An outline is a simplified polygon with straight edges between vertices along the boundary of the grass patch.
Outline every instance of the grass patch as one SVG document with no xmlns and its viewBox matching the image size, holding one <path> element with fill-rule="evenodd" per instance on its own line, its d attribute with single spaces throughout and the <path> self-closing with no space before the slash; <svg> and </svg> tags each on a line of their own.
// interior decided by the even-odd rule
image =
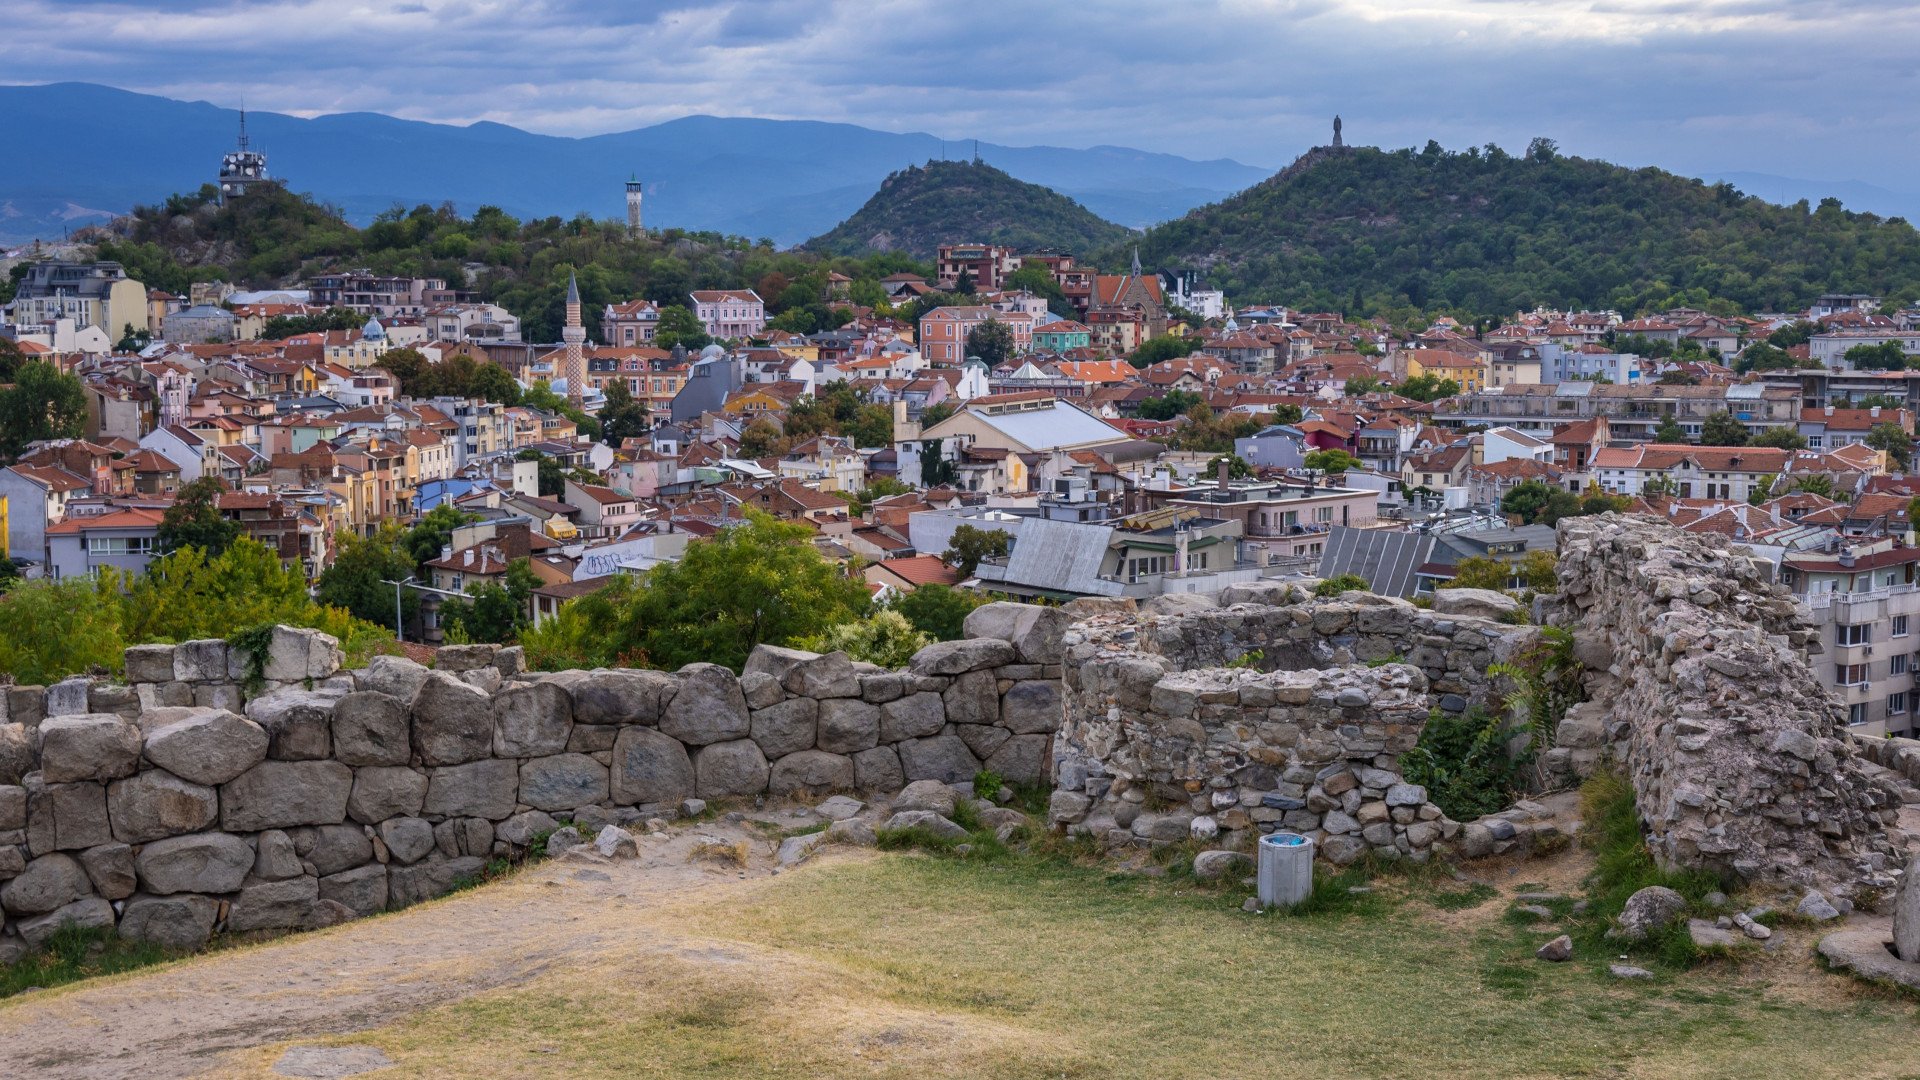
<svg viewBox="0 0 1920 1080">
<path fill-rule="evenodd" d="M 135 970 L 165 962 L 179 955 L 152 943 L 123 938 L 106 929 L 77 927 L 69 925 L 55 932 L 40 951 L 10 966 L 0 967 L 0 998 L 10 997 L 30 989 L 45 989 L 90 978 Z"/>
<path fill-rule="evenodd" d="M 1645 844 L 1631 786 L 1618 773 L 1598 773 L 1582 786 L 1582 842 L 1591 850 L 1596 863 L 1587 883 L 1590 906 L 1571 931 L 1576 941 L 1592 952 L 1626 953 L 1673 969 L 1691 966 L 1704 957 L 1687 932 L 1684 916 L 1646 941 L 1635 943 L 1606 939 L 1605 933 L 1633 893 L 1651 886 L 1665 886 L 1683 895 L 1695 911 L 1704 911 L 1706 894 L 1727 889 L 1728 882 L 1707 871 L 1670 871 L 1659 868 Z"/>
<path fill-rule="evenodd" d="M 1424 898 L 1427 903 L 1441 910 L 1448 911 L 1466 910 L 1478 907 L 1498 895 L 1498 890 L 1483 883 L 1472 883 L 1460 890 L 1442 890 L 1429 893 Z"/>
</svg>

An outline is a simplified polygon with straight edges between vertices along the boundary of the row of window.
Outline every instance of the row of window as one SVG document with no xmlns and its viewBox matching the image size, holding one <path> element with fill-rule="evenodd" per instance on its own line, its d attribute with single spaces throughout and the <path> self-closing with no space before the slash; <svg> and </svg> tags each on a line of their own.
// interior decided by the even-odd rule
<svg viewBox="0 0 1920 1080">
<path fill-rule="evenodd" d="M 1835 645 L 1843 647 L 1863 645 L 1872 643 L 1872 624 L 1836 624 L 1835 629 Z M 1909 615 L 1898 615 L 1891 618 L 1890 636 L 1894 638 L 1909 636 Z"/>
<path fill-rule="evenodd" d="M 1907 715 L 1909 707 L 1909 693 L 1899 692 L 1888 696 L 1886 700 L 1886 716 L 1890 718 Z M 1855 726 L 1866 724 L 1870 718 L 1870 709 L 1868 703 L 1860 703 L 1849 706 L 1848 725 Z"/>
</svg>

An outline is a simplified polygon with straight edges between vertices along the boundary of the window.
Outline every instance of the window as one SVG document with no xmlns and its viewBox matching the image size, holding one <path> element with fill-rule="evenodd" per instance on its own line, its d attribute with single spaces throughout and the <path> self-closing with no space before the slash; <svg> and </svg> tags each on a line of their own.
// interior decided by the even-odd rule
<svg viewBox="0 0 1920 1080">
<path fill-rule="evenodd" d="M 87 537 L 87 547 L 89 556 L 113 556 L 146 555 L 151 553 L 153 537 Z"/>
<path fill-rule="evenodd" d="M 1909 636 L 1909 615 L 1899 615 L 1892 618 L 1891 637 L 1898 637 Z"/>
<path fill-rule="evenodd" d="M 1889 674 L 1895 676 L 1907 674 L 1909 667 L 1909 658 L 1907 654 L 1897 653 L 1890 657 L 1889 666 Z"/>
<path fill-rule="evenodd" d="M 1862 664 L 1844 665 L 1836 665 L 1836 683 L 1841 686 L 1859 686 L 1866 685 L 1868 681 L 1868 665 Z"/>
<path fill-rule="evenodd" d="M 1849 706 L 1848 721 L 1849 726 L 1863 725 L 1868 722 L 1868 710 L 1865 702 Z"/>
<path fill-rule="evenodd" d="M 1835 644 L 1842 647 L 1869 644 L 1871 640 L 1871 624 L 1840 624 L 1835 626 Z"/>
<path fill-rule="evenodd" d="M 1904 716 L 1907 711 L 1907 692 L 1900 692 L 1888 696 L 1886 703 L 1886 712 L 1888 716 Z"/>
</svg>

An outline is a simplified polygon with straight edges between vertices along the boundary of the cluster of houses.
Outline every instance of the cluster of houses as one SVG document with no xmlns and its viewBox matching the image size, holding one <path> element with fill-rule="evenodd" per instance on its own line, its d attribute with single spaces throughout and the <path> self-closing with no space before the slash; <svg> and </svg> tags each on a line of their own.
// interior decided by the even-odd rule
<svg viewBox="0 0 1920 1080">
<path fill-rule="evenodd" d="M 584 355 L 584 386 L 567 386 L 568 345 L 524 342 L 515 315 L 432 281 L 342 271 L 278 293 L 235 293 L 214 282 L 184 300 L 146 289 L 113 263 L 34 263 L 0 333 L 80 378 L 89 408 L 84 437 L 35 445 L 0 472 L 7 552 L 31 574 L 64 577 L 149 563 L 161 517 L 181 485 L 209 475 L 226 481 L 218 509 L 313 577 L 329 566 L 341 540 L 452 505 L 467 518 L 417 585 L 454 594 L 503 577 L 522 558 L 541 580 L 528 615 L 538 621 L 621 573 L 641 572 L 756 511 L 809 526 L 822 553 L 850 565 L 880 598 L 936 584 L 1046 599 L 1204 593 L 1263 578 L 1360 574 L 1380 593 L 1415 597 L 1448 582 L 1468 557 L 1513 561 L 1553 545 L 1553 529 L 1500 512 L 1515 487 L 1616 495 L 1683 528 L 1724 533 L 1766 555 L 1832 630 L 1833 683 L 1857 725 L 1906 732 L 1920 703 L 1900 643 L 1920 605 L 1907 459 L 1920 371 L 1855 370 L 1848 349 L 1887 342 L 1920 357 L 1920 312 L 1882 311 L 1874 297 L 1828 296 L 1805 311 L 1730 318 L 1685 309 L 1633 320 L 1612 312 L 1526 312 L 1480 333 L 1444 318 L 1414 334 L 1336 313 L 1242 306 L 1140 270 L 1106 276 L 1062 256 L 973 244 L 942 247 L 932 279 L 898 273 L 879 284 L 901 308 L 850 305 L 846 324 L 809 335 L 770 330 L 765 302 L 750 289 L 694 291 L 685 304 L 715 342 L 697 351 L 659 347 L 660 306 L 643 298 L 605 305 Z M 594 413 L 617 382 L 648 411 L 646 429 L 611 443 L 587 438 L 565 412 L 464 397 L 406 396 L 381 358 L 405 347 L 430 363 L 494 364 L 524 388 L 543 382 Z M 1741 354 L 1779 327 L 1815 322 L 1789 366 L 1739 374 Z M 266 320 L 345 307 L 366 318 L 361 327 L 261 340 Z M 961 573 L 944 557 L 961 526 L 1007 534 L 1007 550 Z M 847 392 L 877 424 L 822 430 L 818 400 Z M 1045 267 L 1059 296 L 1008 288 L 1016 269 Z M 992 322 L 1007 327 L 1012 348 L 977 356 L 973 332 Z M 910 300 L 965 288 L 969 301 L 900 318 Z M 1765 445 L 1701 445 L 1730 422 Z M 1179 339 L 1170 359 L 1135 357 L 1144 342 Z M 826 286 L 837 303 L 852 282 L 835 274 Z M 414 632 L 434 641 L 431 610 Z"/>
</svg>

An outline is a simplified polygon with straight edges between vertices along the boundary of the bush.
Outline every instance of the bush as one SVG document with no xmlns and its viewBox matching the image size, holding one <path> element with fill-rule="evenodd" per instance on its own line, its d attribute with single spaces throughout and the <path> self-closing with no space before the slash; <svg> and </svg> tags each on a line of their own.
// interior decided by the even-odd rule
<svg viewBox="0 0 1920 1080">
<path fill-rule="evenodd" d="M 931 638 L 915 629 L 900 612 L 883 609 L 864 619 L 834 625 L 823 634 L 799 640 L 798 647 L 817 652 L 844 651 L 852 660 L 872 663 L 891 670 L 904 667 L 919 650 L 932 643 Z"/>
<path fill-rule="evenodd" d="M 1314 587 L 1314 596 L 1322 598 L 1336 597 L 1347 591 L 1370 591 L 1370 583 L 1366 578 L 1352 574 L 1344 574 L 1323 580 Z"/>
<path fill-rule="evenodd" d="M 1501 719 L 1476 708 L 1460 714 L 1448 714 L 1437 709 L 1432 712 L 1415 748 L 1402 756 L 1400 762 L 1406 781 L 1426 787 L 1429 799 L 1453 820 L 1466 821 L 1507 808 L 1523 790 L 1523 775 L 1533 756 L 1532 744 L 1516 756 L 1508 748 L 1514 734 Z"/>
</svg>

